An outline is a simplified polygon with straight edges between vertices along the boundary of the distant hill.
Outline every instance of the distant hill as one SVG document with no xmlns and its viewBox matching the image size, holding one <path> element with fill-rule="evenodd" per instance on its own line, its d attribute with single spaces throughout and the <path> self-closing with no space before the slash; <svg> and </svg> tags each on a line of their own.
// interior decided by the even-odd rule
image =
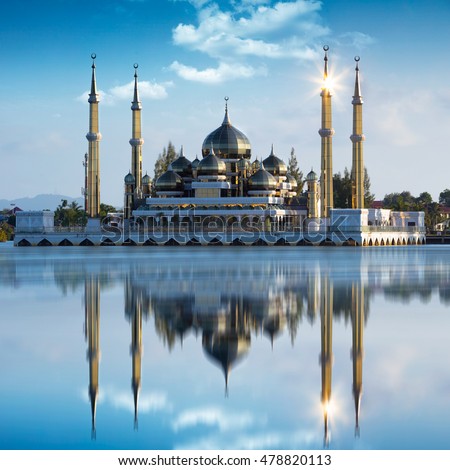
<svg viewBox="0 0 450 470">
<path fill-rule="evenodd" d="M 11 209 L 12 205 L 16 206 L 24 210 L 45 210 L 43 209 L 55 210 L 60 203 L 62 199 L 66 199 L 70 205 L 71 201 L 75 201 L 82 207 L 84 207 L 84 198 L 80 197 L 76 198 L 62 195 L 48 194 L 41 194 L 30 198 L 30 197 L 11 199 L 13 200 L 0 199 L 0 210 L 5 209 Z"/>
</svg>

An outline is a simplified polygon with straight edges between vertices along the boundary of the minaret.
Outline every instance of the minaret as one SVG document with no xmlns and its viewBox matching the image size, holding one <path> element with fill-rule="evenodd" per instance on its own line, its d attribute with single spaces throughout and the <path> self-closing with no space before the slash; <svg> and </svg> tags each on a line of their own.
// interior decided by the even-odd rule
<svg viewBox="0 0 450 470">
<path fill-rule="evenodd" d="M 90 276 L 85 280 L 85 306 L 86 328 L 86 334 L 88 345 L 87 358 L 89 362 L 89 395 L 91 406 L 92 434 L 94 440 L 96 436 L 96 408 L 99 389 L 99 371 L 100 349 L 100 336 L 99 332 L 100 324 L 100 287 L 98 277 Z"/>
<path fill-rule="evenodd" d="M 352 307 L 351 311 L 352 317 L 352 351 L 353 373 L 353 392 L 355 408 L 355 436 L 359 436 L 360 431 L 359 424 L 360 407 L 362 391 L 363 345 L 364 321 L 364 287 L 360 284 L 354 284 L 352 287 Z"/>
<path fill-rule="evenodd" d="M 315 219 L 319 217 L 318 204 L 318 179 L 316 173 L 311 169 L 306 178 L 308 190 L 307 196 L 308 218 Z"/>
<path fill-rule="evenodd" d="M 92 69 L 91 90 L 89 96 L 89 131 L 86 136 L 88 143 L 88 183 L 87 188 L 88 210 L 88 216 L 92 218 L 98 218 L 100 210 L 100 160 L 99 143 L 101 139 L 101 135 L 99 131 L 99 117 L 98 112 L 99 96 L 97 92 L 95 69 L 95 64 L 96 54 L 94 53 L 90 55 L 93 60 Z"/>
<path fill-rule="evenodd" d="M 321 215 L 323 219 L 329 217 L 329 210 L 334 207 L 333 196 L 333 179 L 332 156 L 332 137 L 334 134 L 334 130 L 332 127 L 332 110 L 331 101 L 332 91 L 330 87 L 328 71 L 328 57 L 327 53 L 330 48 L 326 45 L 322 47 L 325 52 L 324 61 L 324 68 L 323 83 L 320 95 L 322 99 L 322 126 L 319 132 L 321 139 L 321 183 L 320 187 L 321 193 Z"/>
<path fill-rule="evenodd" d="M 354 94 L 352 102 L 353 108 L 353 132 L 350 138 L 352 142 L 352 208 L 356 209 L 360 209 L 364 208 L 364 171 L 363 148 L 363 142 L 365 139 L 362 128 L 362 108 L 363 102 L 361 94 L 359 72 L 359 68 L 358 63 L 361 57 L 357 56 L 355 58 L 356 65 L 355 69 L 356 73 Z"/>
<path fill-rule="evenodd" d="M 124 178 L 125 193 L 124 204 L 124 218 L 125 220 L 130 218 L 132 214 L 134 208 L 135 194 L 135 189 L 136 181 L 130 170 L 130 172 Z"/>
<path fill-rule="evenodd" d="M 135 193 L 136 199 L 142 198 L 142 146 L 144 142 L 141 136 L 141 112 L 142 106 L 139 99 L 138 86 L 138 77 L 137 73 L 138 65 L 136 62 L 134 65 L 135 72 L 134 77 L 135 82 L 134 85 L 134 94 L 131 108 L 132 112 L 132 137 L 129 142 L 132 148 L 131 169 L 131 173 L 135 179 Z"/>
<path fill-rule="evenodd" d="M 322 279 L 321 288 L 321 303 L 320 307 L 321 321 L 321 353 L 320 357 L 322 386 L 321 395 L 321 400 L 323 412 L 324 424 L 324 446 L 328 446 L 330 438 L 329 427 L 331 394 L 332 390 L 332 364 L 333 360 L 332 347 L 332 333 L 333 311 L 333 286 L 328 276 Z"/>
</svg>

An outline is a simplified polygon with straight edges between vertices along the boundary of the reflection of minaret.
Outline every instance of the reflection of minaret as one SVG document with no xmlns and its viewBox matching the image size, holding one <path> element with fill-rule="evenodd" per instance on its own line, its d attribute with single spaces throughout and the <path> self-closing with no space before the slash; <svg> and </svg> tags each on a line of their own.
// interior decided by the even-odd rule
<svg viewBox="0 0 450 470">
<path fill-rule="evenodd" d="M 321 367 L 322 383 L 321 400 L 323 409 L 324 423 L 324 444 L 326 447 L 329 443 L 329 416 L 332 385 L 332 363 L 333 359 L 332 350 L 332 332 L 333 310 L 333 287 L 329 278 L 324 276 L 322 284 L 320 312 L 321 314 L 321 354 L 320 359 Z"/>
<path fill-rule="evenodd" d="M 364 288 L 362 284 L 352 284 L 352 350 L 353 372 L 353 392 L 355 404 L 355 435 L 359 437 L 360 430 L 359 425 L 360 406 L 362 391 L 362 378 L 363 356 L 363 342 L 364 320 Z"/>
<path fill-rule="evenodd" d="M 100 208 L 100 162 L 99 143 L 102 137 L 99 131 L 99 117 L 98 112 L 99 96 L 97 92 L 95 69 L 95 62 L 96 54 L 91 55 L 93 60 L 92 69 L 91 89 L 88 100 L 89 104 L 89 131 L 86 136 L 88 143 L 88 186 L 87 190 L 88 208 L 88 217 L 95 218 L 99 216 Z"/>
<path fill-rule="evenodd" d="M 133 287 L 133 280 L 128 278 L 125 283 L 125 316 L 131 323 L 131 340 L 130 351 L 132 358 L 132 376 L 131 383 L 133 392 L 134 406 L 134 419 L 135 429 L 137 429 L 138 419 L 138 401 L 141 384 L 141 364 L 143 348 L 142 345 L 142 326 L 143 304 L 141 292 Z"/>
<path fill-rule="evenodd" d="M 330 85 L 328 71 L 328 57 L 327 52 L 329 49 L 328 45 L 323 47 L 325 52 L 324 61 L 324 72 L 322 89 L 320 94 L 322 98 L 322 125 L 319 134 L 321 137 L 321 179 L 320 183 L 321 203 L 321 217 L 329 217 L 329 209 L 334 208 L 333 195 L 332 142 L 332 137 L 334 134 L 334 130 L 332 127 L 332 112 L 331 101 L 332 91 Z"/>
<path fill-rule="evenodd" d="M 356 71 L 354 95 L 352 100 L 353 110 L 353 132 L 350 138 L 352 142 L 352 208 L 360 209 L 364 208 L 364 171 L 363 148 L 363 142 L 365 138 L 362 127 L 362 108 L 363 102 L 361 94 L 358 63 L 360 59 L 357 55 L 355 58 L 356 65 L 355 69 Z"/>
<path fill-rule="evenodd" d="M 311 268 L 307 274 L 307 316 L 309 323 L 313 324 L 317 316 L 319 307 L 320 291 L 319 272 Z"/>
<path fill-rule="evenodd" d="M 131 349 L 130 347 L 132 358 L 132 385 L 134 400 L 134 416 L 135 428 L 137 428 L 138 410 L 138 400 L 141 383 L 141 369 L 142 347 L 142 306 L 138 303 L 132 319 L 132 336 Z"/>
<path fill-rule="evenodd" d="M 99 333 L 100 323 L 100 292 L 99 279 L 91 276 L 86 278 L 85 283 L 85 305 L 86 327 L 86 334 L 88 345 L 87 357 L 89 362 L 89 396 L 91 404 L 92 428 L 92 438 L 95 438 L 96 428 L 95 417 L 96 419 L 96 408 L 99 386 L 99 371 L 100 349 L 100 337 Z"/>
</svg>

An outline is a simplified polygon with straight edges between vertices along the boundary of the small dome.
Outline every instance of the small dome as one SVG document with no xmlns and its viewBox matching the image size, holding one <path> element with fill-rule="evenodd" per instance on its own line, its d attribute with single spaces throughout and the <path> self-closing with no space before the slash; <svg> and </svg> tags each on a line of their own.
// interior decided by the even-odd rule
<svg viewBox="0 0 450 470">
<path fill-rule="evenodd" d="M 267 191 L 276 190 L 277 182 L 275 178 L 272 174 L 265 170 L 263 164 L 260 169 L 252 176 L 248 179 L 248 189 L 251 191 L 259 191 L 257 190 Z"/>
<path fill-rule="evenodd" d="M 237 162 L 237 166 L 239 170 L 239 171 L 243 171 L 249 169 L 250 165 L 251 165 L 248 159 L 244 158 L 242 158 Z"/>
<path fill-rule="evenodd" d="M 178 174 L 183 178 L 192 176 L 192 165 L 190 161 L 185 157 L 183 147 L 182 145 L 180 152 L 179 157 L 176 159 L 171 163 L 173 171 L 174 171 Z"/>
<path fill-rule="evenodd" d="M 142 184 L 149 184 L 151 183 L 151 179 L 149 175 L 146 173 L 142 179 Z"/>
<path fill-rule="evenodd" d="M 261 162 L 260 162 L 257 157 L 251 164 L 252 170 L 256 172 L 256 171 L 260 169 L 261 165 Z"/>
<path fill-rule="evenodd" d="M 212 176 L 225 175 L 226 171 L 226 165 L 224 161 L 217 157 L 214 153 L 213 149 L 211 147 L 210 153 L 198 164 L 197 170 L 198 176 Z"/>
<path fill-rule="evenodd" d="M 176 173 L 182 177 L 187 177 L 192 176 L 192 165 L 190 161 L 184 156 L 179 156 L 177 159 L 172 162 L 172 168 Z"/>
<path fill-rule="evenodd" d="M 193 160 L 192 165 L 192 169 L 197 169 L 197 168 L 200 163 L 200 161 L 196 155 L 196 158 Z"/>
<path fill-rule="evenodd" d="M 316 174 L 313 170 L 311 170 L 306 177 L 306 179 L 308 182 L 317 181 L 318 179 L 317 175 Z"/>
<path fill-rule="evenodd" d="M 134 185 L 135 183 L 135 178 L 130 172 L 125 176 L 124 181 L 126 185 Z"/>
<path fill-rule="evenodd" d="M 228 114 L 228 108 L 226 104 L 225 111 L 225 116 L 222 125 L 209 134 L 205 139 L 202 146 L 202 153 L 204 156 L 208 154 L 211 143 L 218 154 L 222 158 L 234 158 L 245 157 L 250 158 L 251 154 L 251 145 L 246 135 L 233 126 L 230 121 Z"/>
<path fill-rule="evenodd" d="M 298 187 L 298 183 L 294 176 L 292 174 L 288 173 L 286 174 L 287 180 L 287 182 L 291 184 L 291 188 L 292 190 L 296 190 Z"/>
<path fill-rule="evenodd" d="M 170 192 L 177 191 L 183 191 L 184 187 L 184 183 L 182 177 L 172 170 L 171 165 L 168 170 L 157 179 L 156 184 L 156 192 L 172 191 Z"/>
<path fill-rule="evenodd" d="M 263 162 L 265 169 L 274 176 L 285 176 L 287 173 L 287 168 L 285 163 L 279 158 L 274 155 L 273 151 L 273 147 L 272 145 L 271 153 Z"/>
</svg>

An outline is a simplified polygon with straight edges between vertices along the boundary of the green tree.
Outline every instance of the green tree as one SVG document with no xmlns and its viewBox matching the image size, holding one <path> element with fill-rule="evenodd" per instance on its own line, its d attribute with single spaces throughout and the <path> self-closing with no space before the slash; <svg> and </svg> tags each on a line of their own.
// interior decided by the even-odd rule
<svg viewBox="0 0 450 470">
<path fill-rule="evenodd" d="M 175 160 L 178 156 L 178 155 L 173 144 L 172 144 L 170 140 L 167 147 L 168 148 L 164 147 L 162 153 L 160 153 L 155 163 L 154 171 L 154 175 L 153 182 L 156 183 L 157 179 L 165 172 L 166 172 L 171 162 Z"/>
<path fill-rule="evenodd" d="M 427 192 L 422 192 L 418 197 L 414 197 L 409 191 L 404 191 L 401 193 L 391 193 L 386 195 L 383 201 L 383 207 L 398 211 L 420 211 L 424 212 L 425 224 L 427 231 L 432 231 L 437 223 L 441 222 L 442 218 L 439 203 L 433 201 L 432 196 Z"/>
<path fill-rule="evenodd" d="M 0 242 L 5 242 L 13 239 L 14 233 L 14 227 L 7 222 L 4 222 L 0 223 Z"/>
<path fill-rule="evenodd" d="M 100 207 L 99 217 L 102 219 L 107 216 L 108 213 L 117 211 L 115 207 L 114 206 L 102 203 L 101 202 Z"/>
<path fill-rule="evenodd" d="M 290 156 L 288 163 L 287 169 L 288 173 L 294 177 L 297 182 L 297 195 L 301 194 L 304 185 L 303 172 L 299 168 L 297 158 L 295 152 L 295 150 L 292 146 Z"/>
<path fill-rule="evenodd" d="M 345 167 L 343 176 L 339 171 L 333 177 L 333 187 L 334 207 L 339 208 L 352 208 L 352 184 L 350 172 Z"/>
<path fill-rule="evenodd" d="M 375 199 L 375 195 L 374 194 L 370 192 L 371 184 L 370 178 L 366 167 L 364 167 L 364 183 L 363 181 L 364 187 L 364 204 L 365 208 L 370 208 L 372 205 Z"/>
<path fill-rule="evenodd" d="M 352 183 L 351 174 L 346 167 L 342 176 L 341 172 L 334 174 L 333 181 L 334 207 L 339 208 L 352 208 Z M 370 192 L 371 183 L 367 168 L 364 168 L 364 208 L 370 208 L 375 198 L 374 194 Z"/>
<path fill-rule="evenodd" d="M 85 225 L 87 221 L 87 217 L 86 213 L 82 207 L 75 201 L 73 201 L 69 205 L 67 199 L 62 199 L 60 204 L 55 211 L 55 224 L 61 226 L 67 227 L 77 225 Z"/>
<path fill-rule="evenodd" d="M 415 199 L 409 191 L 404 191 L 400 193 L 391 193 L 384 196 L 383 203 L 383 207 L 397 211 L 407 211 L 414 210 L 416 206 Z"/>
<path fill-rule="evenodd" d="M 2 242 L 6 242 L 8 239 L 7 235 L 4 229 L 2 228 L 4 227 L 0 227 L 0 243 Z"/>
<path fill-rule="evenodd" d="M 439 196 L 439 203 L 448 207 L 450 207 L 450 189 L 446 189 L 440 193 Z"/>
</svg>

